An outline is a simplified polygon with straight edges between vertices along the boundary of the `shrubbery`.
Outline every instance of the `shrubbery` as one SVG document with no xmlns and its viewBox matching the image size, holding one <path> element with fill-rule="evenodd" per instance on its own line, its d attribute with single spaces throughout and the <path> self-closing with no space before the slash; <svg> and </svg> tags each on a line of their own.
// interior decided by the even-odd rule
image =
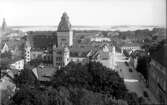
<svg viewBox="0 0 167 105">
<path fill-rule="evenodd" d="M 41 88 L 42 84 L 38 85 L 34 84 L 37 82 L 29 82 L 32 81 L 36 81 L 33 77 L 29 77 L 32 79 L 28 79 L 28 76 L 32 76 L 30 72 L 26 72 L 27 75 L 27 73 L 30 75 L 24 76 L 25 73 L 21 73 L 21 74 L 16 81 L 20 80 L 20 90 L 18 90 L 14 96 L 10 101 L 8 105 L 139 105 L 139 100 L 136 94 L 134 93 L 129 93 L 125 86 L 123 79 L 119 77 L 118 73 L 110 69 L 105 67 L 100 63 L 95 62 L 91 62 L 88 64 L 83 65 L 79 63 L 80 64 L 71 63 L 65 67 L 61 68 L 61 70 L 57 71 L 51 80 L 51 84 L 52 85 Z M 21 80 L 23 79 L 24 81 Z"/>
</svg>

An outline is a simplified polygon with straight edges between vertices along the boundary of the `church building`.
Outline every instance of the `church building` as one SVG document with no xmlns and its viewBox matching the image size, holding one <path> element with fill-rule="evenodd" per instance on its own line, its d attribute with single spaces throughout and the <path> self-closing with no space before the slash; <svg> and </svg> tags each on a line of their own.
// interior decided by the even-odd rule
<svg viewBox="0 0 167 105">
<path fill-rule="evenodd" d="M 68 13 L 63 13 L 63 17 L 62 15 L 61 20 L 58 26 L 57 33 L 57 42 L 58 44 L 53 46 L 53 66 L 57 68 L 59 68 L 67 65 L 70 61 L 70 53 L 69 46 L 70 48 L 73 44 L 73 33 L 70 22 L 69 23 L 69 18 L 67 14 Z"/>
</svg>

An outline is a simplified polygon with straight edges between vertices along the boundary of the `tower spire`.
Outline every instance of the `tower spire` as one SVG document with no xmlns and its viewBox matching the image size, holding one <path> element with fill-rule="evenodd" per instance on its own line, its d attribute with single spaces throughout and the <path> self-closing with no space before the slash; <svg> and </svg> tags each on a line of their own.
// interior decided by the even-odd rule
<svg viewBox="0 0 167 105">
<path fill-rule="evenodd" d="M 71 25 L 69 21 L 69 18 L 66 12 L 64 12 L 61 18 L 61 20 L 58 26 L 58 27 L 57 31 L 60 32 L 66 32 L 71 30 Z"/>
<path fill-rule="evenodd" d="M 7 25 L 5 19 L 6 18 L 3 18 L 2 27 L 2 31 L 6 31 L 7 29 Z"/>
</svg>

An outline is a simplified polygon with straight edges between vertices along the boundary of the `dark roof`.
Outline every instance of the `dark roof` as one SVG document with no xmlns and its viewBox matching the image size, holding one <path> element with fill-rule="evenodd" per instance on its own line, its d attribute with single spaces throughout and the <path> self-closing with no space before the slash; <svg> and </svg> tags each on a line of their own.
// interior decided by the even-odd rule
<svg viewBox="0 0 167 105">
<path fill-rule="evenodd" d="M 38 78 L 39 81 L 50 81 L 50 79 L 54 74 L 56 71 L 54 68 L 42 68 L 44 69 L 40 68 L 37 68 Z"/>
<path fill-rule="evenodd" d="M 24 69 L 25 69 L 31 70 L 35 67 L 27 63 L 24 65 Z"/>
<path fill-rule="evenodd" d="M 69 31 L 71 30 L 71 25 L 69 21 L 69 17 L 68 17 L 67 13 L 63 13 L 63 15 L 62 15 L 60 23 L 59 23 L 57 31 L 59 32 L 63 32 L 66 31 L 64 32 Z"/>
<path fill-rule="evenodd" d="M 131 55 L 133 57 L 145 56 L 147 53 L 144 51 L 140 50 L 136 50 L 132 52 Z"/>
<path fill-rule="evenodd" d="M 107 56 L 108 55 L 108 51 L 107 53 L 102 51 L 105 46 L 107 46 L 111 52 L 112 50 L 111 45 L 108 45 L 104 44 L 98 47 L 93 49 L 91 53 L 90 57 L 95 58 L 100 54 L 102 56 Z"/>
<path fill-rule="evenodd" d="M 56 32 L 53 32 L 47 31 L 45 32 L 32 32 L 28 34 L 29 36 L 28 35 L 30 43 L 32 48 L 35 49 L 43 49 L 52 48 L 53 45 L 58 43 L 57 42 Z"/>
<path fill-rule="evenodd" d="M 150 53 L 150 54 L 152 58 L 153 59 L 160 63 L 162 65 L 166 67 L 167 69 L 167 46 L 165 43 L 164 46 L 160 46 L 156 51 Z"/>
<path fill-rule="evenodd" d="M 21 50 L 22 50 L 22 45 L 24 44 L 24 40 L 20 40 L 10 39 L 11 40 L 7 39 L 6 40 L 2 40 L 0 44 L 0 48 L 3 48 L 4 44 L 6 43 L 9 49 L 9 50 L 13 50 L 17 48 Z"/>
</svg>

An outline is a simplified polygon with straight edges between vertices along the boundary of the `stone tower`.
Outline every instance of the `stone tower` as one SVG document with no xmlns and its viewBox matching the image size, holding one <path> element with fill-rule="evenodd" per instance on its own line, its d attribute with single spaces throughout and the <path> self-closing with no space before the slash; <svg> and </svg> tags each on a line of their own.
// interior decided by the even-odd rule
<svg viewBox="0 0 167 105">
<path fill-rule="evenodd" d="M 2 27 L 2 31 L 5 32 L 7 31 L 7 25 L 5 19 L 6 18 L 3 18 Z"/>
<path fill-rule="evenodd" d="M 71 28 L 71 25 L 69 21 L 69 17 L 68 17 L 67 13 L 64 12 L 61 18 L 61 20 L 58 26 L 57 33 L 57 35 L 58 47 L 71 46 L 73 45 L 73 32 Z"/>
<path fill-rule="evenodd" d="M 31 61 L 31 47 L 30 40 L 27 39 L 25 45 L 25 63 L 27 63 Z"/>
<path fill-rule="evenodd" d="M 65 48 L 61 47 L 56 47 L 56 45 L 54 45 L 53 48 L 53 65 L 55 68 L 59 68 L 67 65 L 70 61 L 70 52 L 68 47 L 63 47 Z"/>
<path fill-rule="evenodd" d="M 73 44 L 73 32 L 71 28 L 71 25 L 69 21 L 69 17 L 68 17 L 67 13 L 63 13 L 62 18 L 61 16 L 61 20 L 58 26 L 57 33 L 57 45 L 58 43 L 57 47 L 55 44 L 53 47 L 53 66 L 57 68 L 60 68 L 67 65 L 69 63 L 70 59 L 70 51 L 68 47 L 72 46 Z"/>
<path fill-rule="evenodd" d="M 63 55 L 64 53 L 63 57 L 64 61 L 64 65 L 67 65 L 69 62 L 70 56 L 70 52 L 68 48 L 69 47 L 65 47 L 63 51 L 64 52 Z"/>
</svg>

